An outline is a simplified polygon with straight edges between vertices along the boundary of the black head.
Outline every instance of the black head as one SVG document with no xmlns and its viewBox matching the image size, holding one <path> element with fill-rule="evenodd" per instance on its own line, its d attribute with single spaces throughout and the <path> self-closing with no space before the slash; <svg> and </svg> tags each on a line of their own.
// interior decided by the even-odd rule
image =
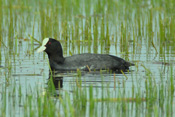
<svg viewBox="0 0 175 117">
<path fill-rule="evenodd" d="M 63 57 L 63 54 L 62 47 L 59 41 L 56 40 L 52 38 L 45 38 L 43 41 L 42 45 L 37 51 L 38 53 L 44 51 L 49 55 L 47 56 L 51 56 L 56 55 L 62 57 Z"/>
</svg>

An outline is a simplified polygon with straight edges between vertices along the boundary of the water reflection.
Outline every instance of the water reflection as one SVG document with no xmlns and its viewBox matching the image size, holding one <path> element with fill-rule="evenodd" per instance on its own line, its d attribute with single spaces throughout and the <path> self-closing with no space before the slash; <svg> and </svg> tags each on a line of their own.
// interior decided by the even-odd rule
<svg viewBox="0 0 175 117">
<path fill-rule="evenodd" d="M 51 92 L 53 96 L 60 96 L 60 91 L 63 87 L 63 76 L 61 76 L 60 77 L 59 72 L 50 71 L 49 69 L 49 76 L 47 84 L 48 84 L 47 90 L 50 94 Z"/>
<path fill-rule="evenodd" d="M 109 88 L 112 90 L 116 88 L 122 87 L 121 84 L 122 81 L 128 79 L 127 86 L 131 87 L 131 74 L 132 72 L 130 71 L 122 73 L 106 71 L 105 70 L 103 71 L 93 71 L 89 72 L 85 71 L 69 72 L 61 71 L 49 71 L 49 78 L 47 84 L 47 89 L 48 93 L 56 97 L 60 96 L 62 91 L 67 91 L 71 93 L 75 87 L 83 87 L 88 89 L 89 87 L 93 86 L 93 89 L 96 90 L 103 90 L 100 88 Z"/>
</svg>

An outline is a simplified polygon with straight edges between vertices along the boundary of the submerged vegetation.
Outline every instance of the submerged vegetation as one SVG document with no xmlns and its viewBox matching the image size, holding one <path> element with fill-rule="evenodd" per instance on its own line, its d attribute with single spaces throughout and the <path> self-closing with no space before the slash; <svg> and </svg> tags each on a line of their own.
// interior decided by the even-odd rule
<svg viewBox="0 0 175 117">
<path fill-rule="evenodd" d="M 175 100 L 174 96 L 175 80 L 174 76 L 175 36 L 175 1 L 171 0 L 120 0 L 37 0 L 25 0 L 21 1 L 17 0 L 1 0 L 0 3 L 0 84 L 0 116 L 83 116 L 170 116 L 174 116 Z M 78 70 L 77 73 L 59 73 L 58 77 L 51 77 L 49 81 L 47 80 L 49 73 L 48 63 L 46 57 L 36 53 L 37 48 L 45 37 L 52 37 L 58 39 L 62 43 L 65 56 L 86 52 L 93 53 L 105 53 L 119 56 L 129 61 L 134 61 L 136 65 L 129 73 L 118 74 L 112 73 L 108 74 L 103 71 L 97 74 L 92 72 L 84 73 Z M 56 83 L 58 87 L 55 87 Z"/>
</svg>

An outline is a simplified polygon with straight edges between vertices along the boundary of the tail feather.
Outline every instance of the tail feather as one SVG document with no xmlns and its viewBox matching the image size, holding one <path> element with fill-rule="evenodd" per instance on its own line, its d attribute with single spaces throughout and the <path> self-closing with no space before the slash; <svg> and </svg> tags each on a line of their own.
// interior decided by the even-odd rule
<svg viewBox="0 0 175 117">
<path fill-rule="evenodd" d="M 126 60 L 125 65 L 127 67 L 132 66 L 136 66 L 135 65 L 134 63 L 127 62 Z"/>
</svg>

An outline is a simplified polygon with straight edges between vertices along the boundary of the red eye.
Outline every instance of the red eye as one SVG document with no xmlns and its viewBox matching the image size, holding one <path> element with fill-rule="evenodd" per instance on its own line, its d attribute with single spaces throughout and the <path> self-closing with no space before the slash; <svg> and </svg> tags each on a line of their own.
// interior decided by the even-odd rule
<svg viewBox="0 0 175 117">
<path fill-rule="evenodd" d="M 52 42 L 47 43 L 50 45 L 51 43 Z"/>
</svg>

